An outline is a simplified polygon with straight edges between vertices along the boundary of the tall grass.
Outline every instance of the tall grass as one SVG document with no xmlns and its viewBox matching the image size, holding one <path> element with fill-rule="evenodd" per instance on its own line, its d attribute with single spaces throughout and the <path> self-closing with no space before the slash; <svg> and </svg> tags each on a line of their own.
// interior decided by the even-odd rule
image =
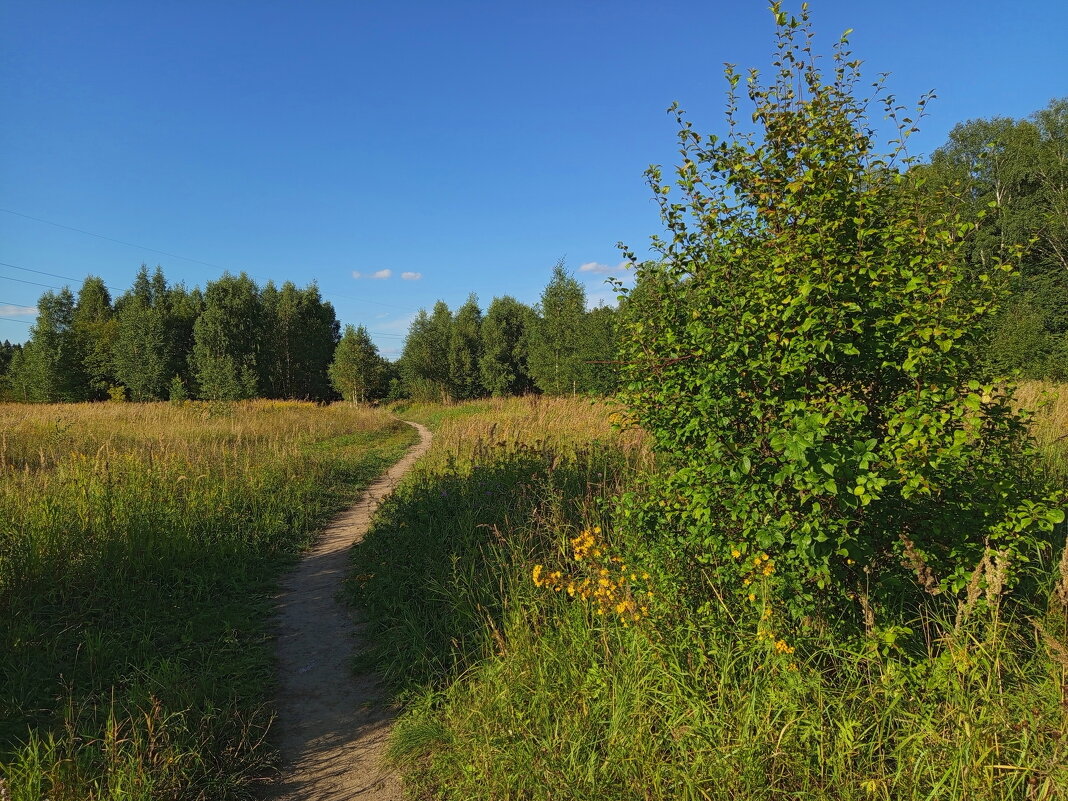
<svg viewBox="0 0 1068 801">
<path fill-rule="evenodd" d="M 996 565 L 982 567 L 973 594 L 959 604 L 933 599 L 930 607 L 881 625 L 864 641 L 839 642 L 830 632 L 811 631 L 805 641 L 774 633 L 778 619 L 755 592 L 750 606 L 738 609 L 716 599 L 715 587 L 706 587 L 707 605 L 692 602 L 697 566 L 673 563 L 669 546 L 618 497 L 640 489 L 640 467 L 650 464 L 639 439 L 622 440 L 609 433 L 606 408 L 542 401 L 540 408 L 511 406 L 442 415 L 433 453 L 424 471 L 395 496 L 356 556 L 364 572 L 353 591 L 368 612 L 379 643 L 370 655 L 407 702 L 392 739 L 392 757 L 404 768 L 413 796 L 449 799 L 909 799 L 1055 799 L 1068 797 L 1068 566 L 1055 550 L 1039 556 L 1027 598 L 1004 597 L 997 589 Z M 621 599 L 640 596 L 649 609 L 637 618 Z M 615 589 L 599 594 L 581 589 L 602 579 Z"/>
<path fill-rule="evenodd" d="M 46 406 L 0 405 L 0 777 L 12 799 L 221 799 L 246 797 L 271 776 L 273 756 L 268 737 L 272 672 L 268 623 L 276 578 L 326 518 L 403 451 L 414 436 L 410 428 L 379 412 L 290 402 L 254 402 L 235 404 L 109 404 Z"/>
<path fill-rule="evenodd" d="M 1047 469 L 1063 484 L 1068 484 L 1068 385 L 1059 385 L 1036 381 L 1024 381 L 1018 387 L 1016 393 L 1017 403 L 1024 408 L 1033 411 L 1032 431 L 1041 450 Z"/>
</svg>

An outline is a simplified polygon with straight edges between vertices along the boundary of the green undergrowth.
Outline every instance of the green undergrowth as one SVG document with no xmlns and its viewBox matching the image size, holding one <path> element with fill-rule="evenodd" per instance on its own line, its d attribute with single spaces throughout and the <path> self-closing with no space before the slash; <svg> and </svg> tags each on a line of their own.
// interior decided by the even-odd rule
<svg viewBox="0 0 1068 801">
<path fill-rule="evenodd" d="M 0 492 L 0 785 L 13 801 L 92 801 L 96 799 L 246 799 L 274 774 L 274 753 L 268 741 L 273 673 L 269 627 L 277 578 L 329 518 L 414 442 L 414 431 L 386 415 L 340 406 L 261 402 L 244 404 L 133 405 L 129 404 L 41 407 L 0 407 L 5 429 Z"/>
<path fill-rule="evenodd" d="M 747 604 L 697 603 L 700 567 L 678 562 L 621 494 L 639 489 L 642 450 L 593 428 L 573 430 L 573 410 L 561 407 L 544 428 L 479 412 L 442 423 L 431 459 L 386 503 L 374 529 L 357 550 L 352 596 L 366 610 L 376 645 L 362 659 L 379 668 L 406 705 L 391 739 L 391 757 L 403 769 L 411 798 L 470 799 L 884 799 L 1054 799 L 1068 796 L 1068 758 L 1066 610 L 1053 588 L 1066 572 L 1048 553 L 1035 566 L 1028 598 L 978 596 L 967 609 L 942 596 L 863 637 L 844 639 L 813 626 L 802 638 L 756 590 Z M 513 428 L 537 446 L 515 442 Z"/>
</svg>

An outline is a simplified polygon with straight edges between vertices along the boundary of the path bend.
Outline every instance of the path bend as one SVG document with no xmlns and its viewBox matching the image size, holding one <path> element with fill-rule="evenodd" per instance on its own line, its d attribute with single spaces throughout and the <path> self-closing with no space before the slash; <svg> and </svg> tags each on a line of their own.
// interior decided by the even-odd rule
<svg viewBox="0 0 1068 801">
<path fill-rule="evenodd" d="M 403 798 L 399 781 L 382 763 L 393 715 L 373 675 L 353 675 L 353 655 L 360 647 L 363 636 L 348 607 L 338 597 L 349 568 L 348 550 L 365 535 L 377 506 L 428 449 L 432 436 L 423 425 L 405 421 L 419 432 L 420 441 L 362 494 L 356 503 L 330 523 L 321 538 L 283 582 L 277 604 L 277 715 L 275 738 L 282 757 L 282 778 L 275 797 L 279 801 L 394 801 Z"/>
</svg>

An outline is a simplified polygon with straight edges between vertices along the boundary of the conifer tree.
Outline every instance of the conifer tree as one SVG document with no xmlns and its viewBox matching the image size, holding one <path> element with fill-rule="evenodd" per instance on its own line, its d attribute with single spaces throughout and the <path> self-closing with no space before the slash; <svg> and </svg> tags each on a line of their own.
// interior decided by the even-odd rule
<svg viewBox="0 0 1068 801">
<path fill-rule="evenodd" d="M 157 268 L 157 280 L 150 279 L 146 265 L 142 265 L 132 288 L 117 301 L 115 315 L 115 337 L 112 348 L 113 367 L 115 378 L 128 389 L 130 400 L 141 402 L 159 400 L 165 398 L 169 369 L 172 358 L 169 346 L 163 299 L 159 297 L 163 273 Z"/>
<path fill-rule="evenodd" d="M 22 354 L 22 345 L 5 340 L 0 346 L 0 399 L 7 400 L 20 400 L 13 390 L 11 379 L 16 362 L 21 362 Z"/>
<path fill-rule="evenodd" d="M 554 268 L 552 278 L 543 292 L 539 306 L 539 315 L 534 325 L 530 341 L 528 362 L 531 375 L 539 389 L 547 394 L 558 395 L 576 392 L 584 388 L 585 382 L 581 342 L 581 329 L 585 315 L 585 291 L 580 283 L 567 273 L 562 260 Z"/>
</svg>

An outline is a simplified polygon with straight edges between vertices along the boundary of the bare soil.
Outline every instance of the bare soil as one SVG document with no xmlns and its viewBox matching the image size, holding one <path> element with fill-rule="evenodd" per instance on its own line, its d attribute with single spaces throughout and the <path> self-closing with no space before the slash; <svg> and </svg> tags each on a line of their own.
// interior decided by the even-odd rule
<svg viewBox="0 0 1068 801">
<path fill-rule="evenodd" d="M 381 762 L 394 713 L 384 697 L 374 676 L 353 674 L 353 655 L 361 646 L 363 635 L 349 608 L 338 597 L 349 568 L 349 549 L 365 535 L 376 507 L 430 445 L 431 434 L 423 425 L 408 423 L 419 431 L 420 440 L 381 478 L 366 490 L 357 503 L 330 523 L 321 538 L 283 582 L 277 608 L 278 717 L 274 736 L 282 756 L 282 778 L 275 797 L 280 801 L 391 801 L 403 798 L 399 779 Z"/>
</svg>

